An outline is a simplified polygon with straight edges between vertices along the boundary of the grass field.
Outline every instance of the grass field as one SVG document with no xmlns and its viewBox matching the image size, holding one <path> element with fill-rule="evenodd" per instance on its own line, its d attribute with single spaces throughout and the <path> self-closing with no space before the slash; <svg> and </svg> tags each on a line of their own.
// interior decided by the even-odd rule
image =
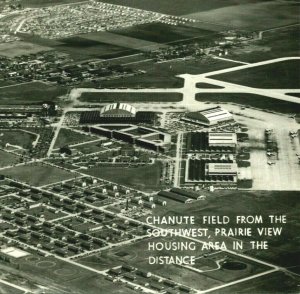
<svg viewBox="0 0 300 294">
<path fill-rule="evenodd" d="M 105 39 L 103 38 L 102 42 L 100 37 L 98 42 L 96 37 L 94 38 L 90 37 L 89 38 L 90 34 L 86 34 L 81 36 L 76 36 L 69 38 L 59 40 L 60 44 L 56 46 L 54 44 L 54 48 L 59 51 L 69 54 L 73 58 L 77 60 L 83 60 L 91 58 L 114 58 L 122 56 L 131 55 L 136 53 L 140 51 L 138 51 L 127 47 L 119 46 L 117 41 L 115 44 L 109 42 L 109 38 Z M 81 53 L 84 51 L 84 54 Z"/>
<path fill-rule="evenodd" d="M 32 143 L 36 138 L 36 136 L 32 134 L 25 132 L 17 130 L 1 130 L 0 128 L 0 146 L 8 143 L 12 145 L 16 145 L 21 147 L 25 149 L 30 149 L 28 148 L 32 147 Z"/>
<path fill-rule="evenodd" d="M 38 285 L 41 283 L 48 287 L 52 287 L 55 289 L 51 293 L 60 294 L 66 293 L 87 294 L 99 293 L 99 289 L 101 289 L 101 293 L 110 293 L 113 288 L 113 293 L 120 294 L 134 294 L 135 292 L 119 284 L 113 284 L 102 276 L 88 270 L 52 257 L 42 257 L 34 255 L 35 260 L 22 259 L 20 262 L 20 266 L 25 275 L 31 278 Z M 12 292 L 8 294 L 16 294 Z"/>
<path fill-rule="evenodd" d="M 171 210 L 167 207 L 158 212 L 159 215 L 165 215 L 169 213 L 173 215 L 196 215 L 195 224 L 201 226 L 200 210 L 202 215 L 224 215 L 228 216 L 232 219 L 239 215 L 262 215 L 265 221 L 263 225 L 253 224 L 248 224 L 249 227 L 270 226 L 268 219 L 268 215 L 276 214 L 277 215 L 286 215 L 287 219 L 287 224 L 282 224 L 283 232 L 281 236 L 267 236 L 261 237 L 256 236 L 257 240 L 261 238 L 269 242 L 269 250 L 259 250 L 247 251 L 248 254 L 255 256 L 269 262 L 282 266 L 291 267 L 290 270 L 300 273 L 300 268 L 297 259 L 299 252 L 300 241 L 298 235 L 300 202 L 297 191 L 292 192 L 284 191 L 256 191 L 252 192 L 238 191 L 219 191 L 218 194 L 212 194 L 207 197 L 207 202 L 200 201 L 189 204 L 173 206 Z M 240 239 L 249 240 L 249 237 L 238 237 Z M 215 228 L 217 225 L 206 225 L 210 228 Z M 235 209 L 232 209 L 232 203 L 236 203 Z M 228 227 L 234 227 L 234 224 L 229 224 Z"/>
<path fill-rule="evenodd" d="M 295 103 L 283 101 L 263 96 L 251 94 L 237 93 L 199 93 L 195 95 L 197 101 L 207 101 L 211 102 L 224 103 L 228 102 L 231 103 L 235 103 L 247 106 L 258 108 L 265 110 L 275 111 L 282 113 L 300 113 L 300 105 Z"/>
<path fill-rule="evenodd" d="M 41 46 L 32 44 L 27 42 L 17 41 L 15 42 L 1 43 L 0 46 L 0 56 L 4 56 L 9 58 L 13 58 L 19 56 L 33 54 L 35 54 L 42 51 L 47 51 L 52 50 L 52 48 L 45 46 Z"/>
<path fill-rule="evenodd" d="M 285 273 L 281 272 L 277 272 L 275 273 L 269 274 L 265 276 L 259 277 L 255 279 L 255 282 L 252 280 L 241 283 L 221 289 L 216 292 L 211 292 L 214 294 L 221 293 L 219 294 L 243 293 L 247 294 L 252 293 L 297 293 L 299 287 L 298 286 L 299 281 L 297 281 L 297 278 Z"/>
<path fill-rule="evenodd" d="M 66 145 L 70 145 L 78 143 L 85 142 L 95 139 L 95 137 L 90 137 L 92 136 L 82 134 L 77 132 L 75 132 L 69 129 L 65 129 L 61 128 L 54 147 L 57 148 L 58 148 L 62 147 Z"/>
<path fill-rule="evenodd" d="M 32 83 L 21 84 L 4 88 L 0 88 L 0 104 L 4 105 L 25 104 L 37 104 L 42 102 L 46 100 L 57 101 L 59 96 L 64 95 L 68 92 L 68 88 L 64 87 L 48 85 L 40 82 L 30 82 Z"/>
<path fill-rule="evenodd" d="M 0 151 L 0 167 L 4 167 L 9 165 L 18 163 L 20 160 L 21 159 L 17 156 L 13 154 L 8 153 L 1 150 Z"/>
<path fill-rule="evenodd" d="M 166 43 L 189 39 L 193 38 L 197 38 L 209 35 L 216 34 L 214 32 L 193 27 L 190 27 L 182 25 L 177 26 L 160 23 L 152 23 L 148 24 L 144 24 L 126 28 L 116 30 L 115 33 L 118 34 L 130 37 L 158 43 Z"/>
<path fill-rule="evenodd" d="M 300 64 L 300 60 L 286 60 L 288 61 L 278 62 L 274 63 L 241 70 L 218 75 L 211 76 L 212 78 L 228 82 L 239 84 L 246 86 L 258 88 L 283 89 L 295 89 L 300 88 L 300 73 L 299 68 Z"/>
<path fill-rule="evenodd" d="M 143 88 L 148 88 L 152 87 L 159 88 L 178 88 L 183 87 L 183 79 L 176 77 L 178 75 L 187 73 L 190 74 L 199 74 L 207 72 L 232 67 L 237 65 L 235 63 L 209 58 L 205 58 L 197 59 L 193 58 L 193 59 L 183 61 L 183 60 L 165 62 L 161 63 L 146 62 L 130 65 L 133 69 L 146 71 L 146 73 L 141 75 L 113 80 L 102 81 L 101 84 L 104 87 L 126 87 L 130 88 L 139 86 Z M 126 64 L 126 58 L 124 58 L 122 63 Z"/>
<path fill-rule="evenodd" d="M 205 0 L 201 1 L 197 0 L 162 0 L 158 1 L 136 0 L 103 0 L 103 2 L 121 5 L 142 9 L 168 14 L 175 15 L 182 15 L 202 11 L 210 10 L 228 6 L 233 5 L 238 5 L 236 0 L 225 0 L 227 1 L 219 0 Z M 249 0 L 240 0 L 239 4 L 254 2 Z"/>
<path fill-rule="evenodd" d="M 82 37 L 88 40 L 96 41 L 123 47 L 130 49 L 138 49 L 143 51 L 147 51 L 150 49 L 152 50 L 163 46 L 156 43 L 157 42 L 152 42 L 132 37 L 119 35 L 112 32 L 94 32 L 96 33 L 91 33 L 83 35 Z"/>
<path fill-rule="evenodd" d="M 252 1 L 244 2 L 238 1 L 238 5 L 224 5 L 224 7 L 217 9 L 212 9 L 200 12 L 195 9 L 195 11 L 189 14 L 185 15 L 186 17 L 196 19 L 202 22 L 214 23 L 218 23 L 225 26 L 240 29 L 248 29 L 252 31 L 272 28 L 291 24 L 299 22 L 299 2 L 291 1 Z M 230 1 L 226 1 L 226 3 L 230 3 Z"/>
<path fill-rule="evenodd" d="M 87 102 L 132 102 L 141 103 L 162 102 L 177 102 L 182 100 L 182 94 L 178 93 L 123 93 L 83 93 L 79 99 L 80 101 Z"/>
<path fill-rule="evenodd" d="M 12 294 L 10 293 L 19 294 L 24 294 L 24 291 L 17 289 L 13 287 L 7 285 L 0 282 L 0 293 L 3 294 Z"/>
<path fill-rule="evenodd" d="M 196 86 L 197 88 L 208 89 L 219 89 L 223 88 L 223 87 L 211 84 L 200 82 L 201 83 L 197 83 Z"/>
<path fill-rule="evenodd" d="M 73 178 L 75 176 L 71 173 L 63 170 L 52 166 L 39 164 L 27 164 L 29 165 L 24 165 L 3 170 L 1 173 L 14 179 L 36 186 L 41 186 L 52 183 L 69 179 Z"/>
<path fill-rule="evenodd" d="M 97 167 L 84 171 L 84 173 L 101 178 L 137 189 L 147 191 L 160 190 L 160 182 L 159 184 L 161 169 L 161 163 L 156 163 L 152 165 L 148 165 L 140 167 L 129 168 L 117 167 Z"/>
</svg>

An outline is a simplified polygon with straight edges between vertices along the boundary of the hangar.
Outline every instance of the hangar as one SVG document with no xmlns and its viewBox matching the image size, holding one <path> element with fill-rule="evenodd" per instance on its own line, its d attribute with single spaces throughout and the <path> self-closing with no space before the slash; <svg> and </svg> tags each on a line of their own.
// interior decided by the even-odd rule
<svg viewBox="0 0 300 294">
<path fill-rule="evenodd" d="M 100 111 L 100 117 L 135 117 L 136 115 L 136 111 L 135 107 L 125 103 L 112 103 L 114 104 L 109 104 L 103 107 Z"/>
<path fill-rule="evenodd" d="M 234 121 L 232 114 L 228 111 L 218 106 L 200 111 L 192 112 L 186 114 L 181 120 L 185 121 L 206 126 L 213 126 L 224 123 L 225 122 L 229 122 Z"/>
</svg>

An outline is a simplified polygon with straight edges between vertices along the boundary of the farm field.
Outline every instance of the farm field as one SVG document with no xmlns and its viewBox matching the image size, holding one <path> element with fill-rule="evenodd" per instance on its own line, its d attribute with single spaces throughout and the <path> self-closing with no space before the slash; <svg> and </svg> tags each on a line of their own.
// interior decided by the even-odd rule
<svg viewBox="0 0 300 294">
<path fill-rule="evenodd" d="M 23 103 L 30 104 L 36 104 L 40 103 L 44 101 L 57 101 L 59 96 L 66 94 L 68 90 L 67 87 L 54 86 L 39 82 L 31 82 L 29 83 L 11 86 L 10 87 L 0 88 L 0 102 L 2 105 L 25 104 Z"/>
<path fill-rule="evenodd" d="M 112 93 L 106 92 L 108 93 L 83 93 L 79 99 L 80 101 L 87 102 L 135 102 L 140 103 L 140 102 L 144 103 L 159 102 L 177 102 L 182 100 L 182 94 L 178 93 L 129 93 L 131 92 L 125 93 Z"/>
<path fill-rule="evenodd" d="M 152 165 L 147 165 L 140 167 L 127 168 L 121 167 L 94 167 L 84 171 L 86 174 L 101 178 L 137 189 L 148 191 L 159 190 L 160 188 L 159 180 L 160 180 L 161 167 L 161 163 L 156 163 Z"/>
<path fill-rule="evenodd" d="M 12 58 L 23 55 L 35 54 L 44 51 L 48 51 L 53 49 L 47 46 L 35 45 L 28 42 L 18 41 L 14 41 L 16 42 L 1 43 L 0 46 L 0 56 L 4 56 L 10 58 Z"/>
<path fill-rule="evenodd" d="M 97 138 L 92 136 L 86 135 L 67 129 L 61 128 L 58 136 L 55 143 L 55 148 L 59 148 L 64 146 L 66 145 L 70 145 L 88 141 L 95 139 Z"/>
<path fill-rule="evenodd" d="M 233 103 L 240 104 L 246 106 L 258 108 L 268 111 L 274 111 L 282 113 L 300 113 L 300 105 L 295 103 L 285 101 L 277 100 L 275 104 L 275 99 L 264 96 L 257 95 L 253 94 L 237 93 L 199 93 L 195 95 L 197 101 L 205 101 L 221 103 Z"/>
<path fill-rule="evenodd" d="M 25 182 L 31 185 L 40 186 L 46 185 L 52 183 L 73 178 L 75 176 L 71 173 L 66 171 L 59 168 L 47 165 L 37 164 L 27 164 L 29 165 L 24 165 L 3 170 L 2 173 L 4 175 L 9 176 L 14 179 Z"/>
<path fill-rule="evenodd" d="M 240 5 L 227 5 L 216 9 L 212 9 L 204 11 L 196 11 L 185 15 L 185 17 L 195 19 L 201 22 L 217 23 L 226 26 L 241 29 L 248 29 L 252 31 L 272 28 L 292 24 L 299 22 L 299 2 L 295 1 L 252 1 L 241 3 L 239 0 Z"/>
<path fill-rule="evenodd" d="M 151 23 L 149 24 L 144 24 L 126 28 L 116 30 L 114 33 L 126 36 L 158 43 L 169 43 L 184 40 L 197 38 L 209 35 L 215 34 L 216 33 L 211 31 L 183 25 L 175 26 L 162 23 Z"/>
<path fill-rule="evenodd" d="M 233 5 L 237 5 L 235 0 L 228 0 L 224 1 L 220 0 L 205 0 L 201 1 L 197 0 L 175 0 L 177 1 L 169 0 L 152 1 L 142 0 L 103 0 L 102 2 L 127 6 L 142 9 L 159 12 L 161 13 L 173 15 L 182 15 L 191 13 L 195 12 L 211 10 L 224 7 Z M 250 0 L 241 0 L 238 2 L 242 4 L 254 2 Z"/>
<path fill-rule="evenodd" d="M 4 167 L 9 165 L 18 163 L 20 160 L 21 159 L 17 156 L 13 154 L 8 153 L 4 151 L 0 150 L 0 167 Z"/>
<path fill-rule="evenodd" d="M 240 84 L 246 86 L 257 88 L 274 89 L 295 89 L 300 88 L 300 73 L 299 68 L 300 64 L 300 60 L 290 60 L 279 62 L 269 64 L 236 71 L 218 75 L 210 76 L 214 79 L 220 80 L 232 83 Z"/>
</svg>

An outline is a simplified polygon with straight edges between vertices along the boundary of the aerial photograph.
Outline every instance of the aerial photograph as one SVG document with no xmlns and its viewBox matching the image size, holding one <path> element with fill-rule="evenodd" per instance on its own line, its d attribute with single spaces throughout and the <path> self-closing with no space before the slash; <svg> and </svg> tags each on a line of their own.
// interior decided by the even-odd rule
<svg viewBox="0 0 300 294">
<path fill-rule="evenodd" d="M 300 293 L 300 0 L 0 0 L 0 294 L 136 294 L 141 293 L 174 294 L 271 294 Z"/>
</svg>

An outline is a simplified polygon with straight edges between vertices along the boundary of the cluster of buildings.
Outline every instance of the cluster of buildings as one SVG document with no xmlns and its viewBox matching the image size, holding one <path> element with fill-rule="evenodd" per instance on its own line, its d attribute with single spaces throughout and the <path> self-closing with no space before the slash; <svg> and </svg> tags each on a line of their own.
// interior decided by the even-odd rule
<svg viewBox="0 0 300 294">
<path fill-rule="evenodd" d="M 166 151 L 169 147 L 171 143 L 171 135 L 153 128 L 143 126 L 129 125 L 108 124 L 104 125 L 100 125 L 83 128 L 90 132 L 105 136 L 109 138 L 119 140 L 148 149 L 150 149 L 158 152 L 162 152 Z"/>
<path fill-rule="evenodd" d="M 41 81 L 61 85 L 73 85 L 82 82 L 95 82 L 112 77 L 116 78 L 120 77 L 137 75 L 143 73 L 141 70 L 135 70 L 124 67 L 120 65 L 117 66 L 106 64 L 100 61 L 73 62 L 69 55 L 55 50 L 48 50 L 30 54 L 25 54 L 20 56 L 10 57 L 0 56 L 1 67 L 0 79 L 15 82 L 20 82 Z"/>
<path fill-rule="evenodd" d="M 159 13 L 134 8 L 95 1 L 94 0 L 88 2 L 61 6 L 59 5 L 27 11 L 27 17 L 28 21 L 25 21 L 20 31 L 24 33 L 29 33 L 41 36 L 42 38 L 56 39 L 84 33 L 104 31 L 127 27 L 142 24 L 161 21 L 173 25 L 187 21 L 183 18 L 175 19 L 170 16 Z"/>
<path fill-rule="evenodd" d="M 133 124 L 143 123 L 154 124 L 157 115 L 153 112 L 142 111 L 138 111 L 132 106 L 125 103 L 113 103 L 103 107 L 100 111 L 90 111 L 82 112 L 80 118 L 80 124 L 95 124 L 99 123 L 106 124 L 113 124 L 111 123 L 120 124 Z"/>
</svg>

